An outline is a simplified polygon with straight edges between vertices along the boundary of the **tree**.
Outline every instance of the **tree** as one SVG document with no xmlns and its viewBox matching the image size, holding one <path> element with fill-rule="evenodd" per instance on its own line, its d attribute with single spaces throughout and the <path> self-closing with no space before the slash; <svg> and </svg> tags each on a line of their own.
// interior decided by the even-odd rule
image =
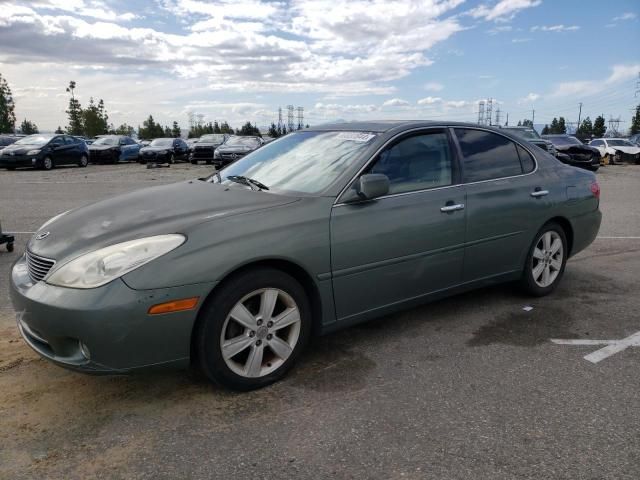
<svg viewBox="0 0 640 480">
<path fill-rule="evenodd" d="M 636 106 L 635 114 L 632 118 L 631 122 L 630 133 L 632 135 L 639 133 L 640 133 L 640 104 Z"/>
<path fill-rule="evenodd" d="M 132 136 L 134 132 L 134 128 L 125 123 L 115 129 L 115 134 L 120 135 Z"/>
<path fill-rule="evenodd" d="M 593 124 L 588 115 L 582 122 L 578 128 L 576 132 L 576 137 L 583 139 L 590 139 L 593 135 Z"/>
<path fill-rule="evenodd" d="M 169 126 L 165 126 L 163 132 L 163 136 L 166 137 L 172 137 L 172 130 Z"/>
<path fill-rule="evenodd" d="M 220 133 L 234 134 L 235 133 L 232 127 L 225 121 L 220 124 Z"/>
<path fill-rule="evenodd" d="M 551 134 L 555 134 L 559 133 L 559 124 L 557 118 L 554 117 L 550 125 L 549 129 L 549 133 Z"/>
<path fill-rule="evenodd" d="M 25 119 L 21 124 L 20 129 L 23 134 L 28 135 L 40 133 L 39 132 L 37 125 L 34 123 Z"/>
<path fill-rule="evenodd" d="M 277 129 L 277 128 L 274 122 L 272 122 L 270 126 L 268 131 L 268 135 L 273 138 L 277 138 L 279 135 Z"/>
<path fill-rule="evenodd" d="M 542 131 L 542 135 L 546 135 L 550 133 L 550 129 L 548 124 L 545 124 L 545 125 Z"/>
<path fill-rule="evenodd" d="M 153 119 L 152 115 L 148 115 L 150 116 L 143 122 L 143 127 L 138 130 L 138 136 L 143 139 L 152 139 L 162 137 L 165 135 L 165 129 Z M 167 136 L 171 136 L 170 132 Z M 169 127 L 166 127 L 170 131 Z"/>
<path fill-rule="evenodd" d="M 564 117 L 559 117 L 558 124 L 558 132 L 556 133 L 565 134 L 566 134 L 567 130 L 566 127 L 566 123 Z"/>
<path fill-rule="evenodd" d="M 15 106 L 11 90 L 7 81 L 0 75 L 0 133 L 14 133 L 16 119 L 15 114 Z"/>
<path fill-rule="evenodd" d="M 250 122 L 246 122 L 239 130 L 235 130 L 238 135 L 243 135 L 248 136 L 250 135 L 261 136 L 261 134 L 257 126 L 253 126 Z"/>
<path fill-rule="evenodd" d="M 58 126 L 54 133 L 57 134 L 63 134 L 64 132 L 64 131 L 61 126 Z"/>
<path fill-rule="evenodd" d="M 104 103 L 101 98 L 97 104 L 94 101 L 93 97 L 91 97 L 87 108 L 82 111 L 82 115 L 84 130 L 84 134 L 89 137 L 92 138 L 98 135 L 105 134 L 109 132 L 108 117 L 104 107 Z"/>
<path fill-rule="evenodd" d="M 522 122 L 522 126 L 524 127 L 528 127 L 533 128 L 533 124 L 532 120 L 526 119 L 525 118 Z"/>
<path fill-rule="evenodd" d="M 213 133 L 218 134 L 222 133 L 221 132 L 220 127 L 217 121 L 214 121 L 213 128 Z"/>
<path fill-rule="evenodd" d="M 593 136 L 596 138 L 601 138 L 605 135 L 607 128 L 605 124 L 605 120 L 603 116 L 597 116 L 594 122 L 593 129 Z"/>
<path fill-rule="evenodd" d="M 82 110 L 80 102 L 76 99 L 74 93 L 76 86 L 76 81 L 70 81 L 69 85 L 66 89 L 66 92 L 70 93 L 71 97 L 69 101 L 68 109 L 66 112 L 69 118 L 69 124 L 67 127 L 67 133 L 74 135 L 84 135 L 84 129 L 82 115 Z"/>
<path fill-rule="evenodd" d="M 172 125 L 171 132 L 171 136 L 175 138 L 179 138 L 181 135 L 181 130 L 179 126 L 177 121 L 174 121 Z"/>
</svg>

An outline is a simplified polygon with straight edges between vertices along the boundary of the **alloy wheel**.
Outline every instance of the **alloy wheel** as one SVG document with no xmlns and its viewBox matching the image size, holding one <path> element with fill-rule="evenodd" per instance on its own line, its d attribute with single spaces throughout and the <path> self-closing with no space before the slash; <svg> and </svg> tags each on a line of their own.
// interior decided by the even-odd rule
<svg viewBox="0 0 640 480">
<path fill-rule="evenodd" d="M 540 287 L 544 288 L 548 287 L 554 283 L 561 271 L 563 263 L 564 255 L 563 241 L 558 233 L 552 230 L 543 233 L 537 241 L 533 251 L 532 260 L 532 276 L 536 284 Z"/>
<path fill-rule="evenodd" d="M 292 354 L 300 337 L 301 321 L 299 308 L 291 296 L 282 290 L 274 288 L 266 288 L 253 291 L 236 303 L 227 316 L 223 325 L 220 337 L 220 345 L 223 358 L 228 368 L 238 375 L 248 378 L 258 378 L 269 374 L 279 368 Z"/>
<path fill-rule="evenodd" d="M 43 168 L 46 170 L 51 170 L 53 167 L 53 162 L 51 158 L 49 157 L 45 157 L 43 161 Z"/>
</svg>

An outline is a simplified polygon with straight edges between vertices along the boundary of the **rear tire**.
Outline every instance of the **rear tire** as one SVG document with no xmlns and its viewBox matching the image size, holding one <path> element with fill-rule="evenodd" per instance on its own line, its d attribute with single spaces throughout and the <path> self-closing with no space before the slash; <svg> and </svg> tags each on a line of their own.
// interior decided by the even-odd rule
<svg viewBox="0 0 640 480">
<path fill-rule="evenodd" d="M 569 251 L 565 232 L 561 225 L 554 222 L 549 222 L 541 228 L 536 235 L 528 253 L 521 280 L 521 286 L 526 293 L 538 297 L 548 295 L 556 289 L 563 276 Z"/>
<path fill-rule="evenodd" d="M 292 367 L 309 340 L 312 320 L 310 305 L 304 289 L 295 279 L 282 271 L 270 268 L 259 268 L 236 275 L 226 281 L 201 310 L 194 332 L 194 346 L 201 369 L 210 380 L 230 389 L 246 391 L 264 387 L 282 378 Z M 226 348 L 223 355 L 223 342 Z"/>
</svg>

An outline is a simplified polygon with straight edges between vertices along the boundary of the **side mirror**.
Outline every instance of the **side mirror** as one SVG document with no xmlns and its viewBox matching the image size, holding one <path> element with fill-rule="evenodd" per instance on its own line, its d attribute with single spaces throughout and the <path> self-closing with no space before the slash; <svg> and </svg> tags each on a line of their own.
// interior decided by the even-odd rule
<svg viewBox="0 0 640 480">
<path fill-rule="evenodd" d="M 373 199 L 385 195 L 389 192 L 390 184 L 389 178 L 383 174 L 364 174 L 358 179 L 354 185 L 355 189 L 355 194 L 347 200 L 351 201 Z"/>
</svg>

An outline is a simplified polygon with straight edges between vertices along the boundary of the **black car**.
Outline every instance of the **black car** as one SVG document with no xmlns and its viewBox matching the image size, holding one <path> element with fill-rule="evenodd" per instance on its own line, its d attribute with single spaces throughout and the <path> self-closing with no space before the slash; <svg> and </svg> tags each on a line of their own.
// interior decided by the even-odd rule
<svg viewBox="0 0 640 480">
<path fill-rule="evenodd" d="M 562 134 L 557 134 L 553 135 L 544 135 L 543 138 L 553 143 L 558 152 L 557 157 L 561 162 L 574 166 L 584 168 L 593 171 L 597 171 L 600 165 L 601 156 L 598 149 L 584 144 L 578 139 L 570 135 Z"/>
<path fill-rule="evenodd" d="M 137 160 L 139 155 L 140 146 L 132 137 L 117 135 L 101 135 L 88 147 L 90 155 L 90 161 L 93 163 L 116 163 L 120 161 Z"/>
<path fill-rule="evenodd" d="M 12 170 L 18 167 L 33 167 L 48 170 L 61 165 L 77 165 L 81 167 L 87 167 L 89 156 L 87 145 L 83 141 L 68 135 L 46 134 L 34 134 L 22 138 L 0 151 L 0 166 Z"/>
<path fill-rule="evenodd" d="M 226 142 L 231 135 L 225 134 L 208 134 L 201 137 L 191 146 L 190 159 L 191 163 L 196 164 L 200 161 L 204 161 L 208 164 L 213 163 L 215 150 Z"/>
<path fill-rule="evenodd" d="M 139 161 L 144 164 L 148 162 L 159 163 L 167 163 L 171 164 L 178 160 L 187 160 L 189 147 L 185 141 L 179 138 L 158 138 L 151 141 L 148 146 L 141 148 L 140 153 Z"/>
<path fill-rule="evenodd" d="M 262 138 L 254 136 L 231 136 L 224 144 L 215 150 L 213 163 L 217 167 L 225 166 L 261 147 L 264 143 Z"/>
<path fill-rule="evenodd" d="M 21 138 L 16 136 L 10 135 L 0 135 L 0 150 L 1 150 L 5 147 L 10 145 L 14 143 Z"/>
<path fill-rule="evenodd" d="M 539 147 L 557 157 L 557 151 L 554 145 L 551 141 L 543 139 L 533 127 L 517 127 L 500 127 L 501 129 L 509 132 Z"/>
</svg>

